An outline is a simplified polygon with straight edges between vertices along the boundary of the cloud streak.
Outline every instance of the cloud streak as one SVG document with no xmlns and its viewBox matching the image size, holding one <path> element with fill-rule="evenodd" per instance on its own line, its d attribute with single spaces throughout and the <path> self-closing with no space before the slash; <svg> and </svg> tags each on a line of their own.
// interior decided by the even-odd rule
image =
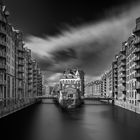
<svg viewBox="0 0 140 140">
<path fill-rule="evenodd" d="M 121 43 L 126 40 L 130 35 L 135 25 L 135 19 L 139 16 L 140 10 L 140 5 L 138 4 L 130 7 L 126 11 L 126 7 L 123 7 L 121 14 L 117 15 L 113 14 L 109 17 L 98 22 L 94 23 L 85 24 L 81 26 L 77 27 L 69 27 L 67 31 L 62 31 L 61 34 L 54 37 L 47 37 L 43 38 L 32 36 L 27 36 L 27 45 L 32 51 L 34 56 L 37 60 L 42 70 L 47 70 L 56 72 L 60 72 L 64 70 L 68 66 L 78 67 L 84 70 L 86 74 L 90 76 L 97 77 L 101 75 L 103 71 L 107 69 L 111 63 L 113 59 L 115 54 L 119 51 L 121 47 Z"/>
</svg>

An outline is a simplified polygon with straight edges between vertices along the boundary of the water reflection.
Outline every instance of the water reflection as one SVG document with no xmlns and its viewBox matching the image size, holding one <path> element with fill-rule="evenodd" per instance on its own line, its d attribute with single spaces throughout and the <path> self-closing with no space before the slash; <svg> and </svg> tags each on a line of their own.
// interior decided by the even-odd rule
<svg viewBox="0 0 140 140">
<path fill-rule="evenodd" d="M 131 112 L 114 106 L 101 104 L 94 104 L 87 103 L 86 105 L 73 111 L 69 111 L 69 112 L 61 110 L 57 105 L 53 104 L 40 104 L 34 105 L 28 108 L 10 116 L 0 120 L 0 126 L 1 136 L 6 140 L 12 139 L 16 140 L 126 140 L 124 139 L 131 140 L 139 139 L 140 135 L 139 131 L 140 129 L 140 115 Z"/>
</svg>

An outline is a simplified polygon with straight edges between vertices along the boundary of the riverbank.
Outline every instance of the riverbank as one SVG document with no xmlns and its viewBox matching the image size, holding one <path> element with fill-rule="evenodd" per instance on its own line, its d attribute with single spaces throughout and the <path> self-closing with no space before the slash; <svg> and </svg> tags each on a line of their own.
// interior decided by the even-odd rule
<svg viewBox="0 0 140 140">
<path fill-rule="evenodd" d="M 0 100 L 0 118 L 2 118 L 14 113 L 25 108 L 41 101 L 33 98 L 29 98 L 31 99 L 26 100 L 28 99 L 24 100 L 26 99 L 18 100 L 13 99 L 15 100 L 12 99 Z"/>
</svg>

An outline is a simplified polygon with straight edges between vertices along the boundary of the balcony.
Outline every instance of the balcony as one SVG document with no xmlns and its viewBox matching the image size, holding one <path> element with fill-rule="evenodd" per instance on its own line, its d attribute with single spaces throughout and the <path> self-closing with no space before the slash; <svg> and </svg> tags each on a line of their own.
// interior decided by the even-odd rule
<svg viewBox="0 0 140 140">
<path fill-rule="evenodd" d="M 134 60 L 135 63 L 136 61 L 136 63 L 140 61 L 140 57 L 138 56 L 136 56 Z"/>
<path fill-rule="evenodd" d="M 28 89 L 28 92 L 31 92 L 32 90 L 33 89 Z"/>
<path fill-rule="evenodd" d="M 18 75 L 18 79 L 21 80 L 25 79 L 24 78 L 24 76 L 23 75 L 19 73 Z"/>
<path fill-rule="evenodd" d="M 124 56 L 122 56 L 121 61 L 126 61 L 126 57 Z"/>
<path fill-rule="evenodd" d="M 125 67 L 126 65 L 126 63 L 122 61 L 120 65 L 121 67 Z"/>
<path fill-rule="evenodd" d="M 18 69 L 18 73 L 24 73 L 24 69 Z"/>
<path fill-rule="evenodd" d="M 28 64 L 31 65 L 32 63 L 32 61 L 28 61 Z"/>
<path fill-rule="evenodd" d="M 7 46 L 6 42 L 0 39 L 0 46 L 6 47 Z"/>
<path fill-rule="evenodd" d="M 119 51 L 123 54 L 127 53 L 126 52 L 126 51 L 127 50 L 123 49 Z"/>
<path fill-rule="evenodd" d="M 37 75 L 37 73 L 33 73 L 33 76 L 36 77 Z"/>
<path fill-rule="evenodd" d="M 140 90 L 140 83 L 137 83 L 135 88 L 138 90 Z"/>
<path fill-rule="evenodd" d="M 122 73 L 123 74 L 120 74 L 121 79 L 122 78 L 126 78 L 126 75 Z"/>
<path fill-rule="evenodd" d="M 136 65 L 134 68 L 134 70 L 140 70 L 140 65 Z"/>
<path fill-rule="evenodd" d="M 27 83 L 29 84 L 27 85 L 32 85 L 32 81 Z"/>
<path fill-rule="evenodd" d="M 37 72 L 36 69 L 35 71 L 34 69 L 33 74 L 35 74 L 36 76 Z"/>
<path fill-rule="evenodd" d="M 121 66 L 120 71 L 124 73 L 126 72 L 126 69 L 123 67 L 122 68 Z"/>
<path fill-rule="evenodd" d="M 2 69 L 6 70 L 6 65 L 2 64 L 0 64 L 0 69 Z"/>
<path fill-rule="evenodd" d="M 0 33 L 6 35 L 6 29 L 5 28 L 1 26 L 0 29 Z"/>
<path fill-rule="evenodd" d="M 32 71 L 30 71 L 29 70 L 28 75 L 32 75 Z"/>
<path fill-rule="evenodd" d="M 140 94 L 137 94 L 136 97 L 137 101 L 140 101 Z"/>
<path fill-rule="evenodd" d="M 126 94 L 126 90 L 123 90 L 122 92 L 125 96 Z"/>
<path fill-rule="evenodd" d="M 137 46 L 139 43 L 140 45 L 140 38 L 138 36 L 134 41 L 134 45 Z"/>
<path fill-rule="evenodd" d="M 28 68 L 28 70 L 31 70 L 32 69 L 32 65 L 29 65 Z"/>
<path fill-rule="evenodd" d="M 24 55 L 20 54 L 18 54 L 18 58 L 20 59 L 24 59 Z"/>
<path fill-rule="evenodd" d="M 139 32 L 140 32 L 140 27 L 138 26 L 137 26 L 133 29 L 133 33 L 136 34 Z"/>
<path fill-rule="evenodd" d="M 126 76 L 125 78 L 121 78 L 121 82 L 122 84 L 126 84 L 126 78 L 125 80 Z"/>
<path fill-rule="evenodd" d="M 114 65 L 114 69 L 117 69 L 118 68 L 117 65 Z"/>
<path fill-rule="evenodd" d="M 140 52 L 140 48 L 136 48 L 134 52 L 134 54 L 139 54 Z"/>
<path fill-rule="evenodd" d="M 117 88 L 118 88 L 118 84 L 115 84 L 114 87 Z"/>
<path fill-rule="evenodd" d="M 125 88 L 126 86 L 126 81 L 122 81 L 122 84 Z"/>
<path fill-rule="evenodd" d="M 33 84 L 37 84 L 37 81 L 33 81 Z"/>
<path fill-rule="evenodd" d="M 24 66 L 24 62 L 18 62 L 18 66 Z"/>
<path fill-rule="evenodd" d="M 136 73 L 134 77 L 134 78 L 139 79 L 140 77 L 140 73 Z"/>
<path fill-rule="evenodd" d="M 18 85 L 18 89 L 22 90 L 24 87 L 22 85 Z"/>
<path fill-rule="evenodd" d="M 118 76 L 117 74 L 114 74 L 114 75 L 115 80 Z"/>
<path fill-rule="evenodd" d="M 23 53 L 24 52 L 24 48 L 20 47 L 19 46 L 18 51 Z"/>
<path fill-rule="evenodd" d="M 6 85 L 6 81 L 2 80 L 0 80 L 0 85 L 2 86 Z"/>
<path fill-rule="evenodd" d="M 33 81 L 37 81 L 37 78 L 33 77 Z"/>
<path fill-rule="evenodd" d="M 6 60 L 6 53 L 5 52 L 1 52 L 0 50 L 0 58 L 5 58 Z"/>
<path fill-rule="evenodd" d="M 117 93 L 118 91 L 117 87 L 116 89 L 115 87 L 114 92 Z"/>
<path fill-rule="evenodd" d="M 29 81 L 33 79 L 32 76 L 29 76 L 28 78 L 28 82 Z"/>
<path fill-rule="evenodd" d="M 118 81 L 118 77 L 116 77 L 118 76 L 114 77 L 114 81 Z"/>
</svg>

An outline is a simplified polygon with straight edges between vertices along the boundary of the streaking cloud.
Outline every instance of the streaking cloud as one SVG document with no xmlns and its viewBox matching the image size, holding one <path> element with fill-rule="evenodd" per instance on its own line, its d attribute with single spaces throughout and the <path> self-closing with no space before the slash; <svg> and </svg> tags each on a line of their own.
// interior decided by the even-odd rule
<svg viewBox="0 0 140 140">
<path fill-rule="evenodd" d="M 135 19 L 140 16 L 140 6 L 133 5 L 132 7 L 126 10 L 124 6 L 122 14 L 116 16 L 115 14 L 107 19 L 94 23 L 86 24 L 79 27 L 71 27 L 66 31 L 62 31 L 61 34 L 54 37 L 49 37 L 43 38 L 32 36 L 27 36 L 27 45 L 32 51 L 34 56 L 37 60 L 42 70 L 47 70 L 56 72 L 60 72 L 69 66 L 78 67 L 84 70 L 88 75 L 92 75 L 93 77 L 97 77 L 101 75 L 103 71 L 105 71 L 110 65 L 113 59 L 115 54 L 120 50 L 121 44 L 124 41 L 132 34 L 132 30 L 135 26 Z"/>
</svg>

